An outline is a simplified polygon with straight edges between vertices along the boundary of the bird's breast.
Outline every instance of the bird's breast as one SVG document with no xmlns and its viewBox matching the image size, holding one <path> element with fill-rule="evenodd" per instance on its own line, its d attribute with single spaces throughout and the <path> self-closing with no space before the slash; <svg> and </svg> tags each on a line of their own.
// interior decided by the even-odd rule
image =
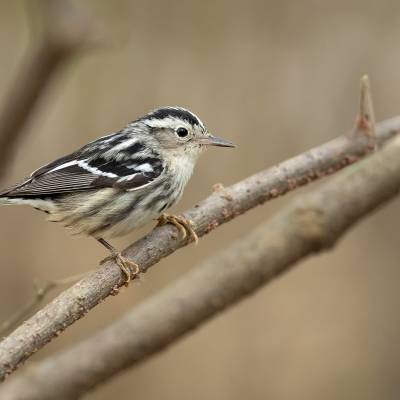
<svg viewBox="0 0 400 400">
<path fill-rule="evenodd" d="M 190 178 L 193 172 L 194 167 L 196 160 L 194 157 L 187 155 L 182 155 L 178 157 L 171 158 L 167 164 L 168 171 L 172 179 L 176 181 L 177 185 L 181 185 L 185 186 Z"/>
</svg>

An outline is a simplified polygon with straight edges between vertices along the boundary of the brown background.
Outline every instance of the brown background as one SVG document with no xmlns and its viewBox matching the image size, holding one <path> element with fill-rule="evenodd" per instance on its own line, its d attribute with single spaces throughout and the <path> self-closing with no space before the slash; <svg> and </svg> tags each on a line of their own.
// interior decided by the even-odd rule
<svg viewBox="0 0 400 400">
<path fill-rule="evenodd" d="M 377 118 L 382 119 L 398 113 L 400 97 L 400 1 L 329 1 L 163 1 L 94 0 L 81 2 L 103 23 L 110 47 L 76 57 L 57 77 L 39 105 L 2 186 L 14 182 L 42 164 L 64 154 L 101 135 L 114 130 L 158 105 L 182 105 L 195 111 L 213 132 L 239 144 L 237 150 L 213 149 L 202 158 L 177 210 L 183 210 L 208 194 L 216 181 L 228 184 L 347 131 L 352 125 L 357 108 L 359 77 L 366 72 L 371 76 Z M 140 367 L 128 372 L 86 397 L 91 400 L 117 399 L 278 399 L 396 399 L 400 396 L 399 369 L 399 259 L 398 217 L 400 202 L 396 201 L 352 230 L 333 252 L 313 258 Z M 71 237 L 58 225 L 45 223 L 43 216 L 30 208 L 4 208 L 0 209 L 0 320 L 4 319 L 32 296 L 32 280 L 60 278 L 90 269 L 107 254 L 93 239 Z M 274 213 L 287 199 L 266 204 L 203 238 L 197 248 L 191 245 L 160 263 L 139 283 L 95 309 L 35 357 L 36 361 L 95 332 L 193 267 L 201 259 L 223 247 Z M 4 92 L 30 48 L 25 1 L 0 1 L 0 91 Z M 152 227 L 114 242 L 121 248 Z"/>
</svg>

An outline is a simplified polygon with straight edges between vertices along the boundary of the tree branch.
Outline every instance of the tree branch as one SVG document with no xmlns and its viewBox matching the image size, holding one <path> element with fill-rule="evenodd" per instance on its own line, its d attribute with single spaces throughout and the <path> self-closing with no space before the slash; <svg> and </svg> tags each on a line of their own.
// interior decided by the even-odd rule
<svg viewBox="0 0 400 400">
<path fill-rule="evenodd" d="M 339 174 L 323 186 L 298 198 L 278 214 L 268 223 L 262 225 L 227 249 L 214 256 L 156 295 L 135 308 L 123 317 L 92 337 L 65 351 L 29 368 L 26 372 L 6 383 L 0 391 L 0 395 L 9 400 L 23 399 L 28 400 L 75 399 L 119 373 L 157 353 L 221 311 L 235 303 L 289 269 L 306 256 L 332 247 L 347 230 L 363 217 L 399 193 L 400 189 L 400 137 L 397 137 L 384 149 L 353 167 Z"/>
<path fill-rule="evenodd" d="M 196 233 L 200 237 L 226 222 L 256 206 L 307 183 L 338 170 L 364 156 L 370 149 L 370 141 L 364 136 L 352 137 L 345 135 L 286 161 L 279 165 L 258 173 L 242 181 L 222 190 L 218 190 L 184 215 L 193 221 Z M 124 281 L 119 267 L 113 261 L 108 261 L 95 271 L 61 294 L 17 329 L 0 343 L 0 381 L 9 374 L 31 355 L 59 334 L 68 326 L 83 316 L 93 307 L 110 295 L 117 293 L 119 287 Z M 155 229 L 150 233 L 130 246 L 124 251 L 124 255 L 134 260 L 143 272 L 160 260 L 188 243 L 179 239 L 177 228 L 167 225 Z M 377 143 L 382 143 L 397 133 L 400 128 L 400 116 L 380 123 L 377 128 Z"/>
<path fill-rule="evenodd" d="M 0 178 L 6 171 L 15 146 L 23 133 L 23 129 L 36 106 L 40 97 L 47 88 L 50 82 L 62 65 L 80 50 L 96 45 L 98 41 L 97 33 L 93 30 L 93 25 L 82 11 L 73 7 L 68 1 L 54 0 L 47 0 L 40 3 L 42 13 L 40 23 L 42 30 L 41 37 L 28 59 L 23 63 L 23 67 L 16 77 L 4 99 L 3 107 L 0 113 Z"/>
</svg>

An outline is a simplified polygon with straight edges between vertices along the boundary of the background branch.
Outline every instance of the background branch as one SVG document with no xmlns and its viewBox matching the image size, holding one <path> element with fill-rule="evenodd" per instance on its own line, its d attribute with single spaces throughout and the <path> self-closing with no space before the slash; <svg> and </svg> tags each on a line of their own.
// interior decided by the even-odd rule
<svg viewBox="0 0 400 400">
<path fill-rule="evenodd" d="M 30 315 L 45 299 L 48 294 L 53 290 L 62 286 L 68 285 L 74 283 L 80 279 L 85 275 L 81 273 L 62 279 L 49 281 L 42 284 L 36 281 L 33 282 L 35 292 L 35 296 L 26 303 L 21 309 L 16 312 L 9 318 L 0 324 L 0 337 L 13 329 L 30 316 Z"/>
<path fill-rule="evenodd" d="M 310 193 L 301 196 L 279 213 L 268 223 L 262 225 L 227 249 L 214 256 L 156 295 L 135 308 L 119 320 L 95 335 L 63 352 L 29 368 L 25 373 L 6 383 L 0 392 L 0 396 L 9 399 L 43 400 L 50 399 L 75 399 L 123 370 L 136 364 L 161 350 L 229 306 L 243 298 L 291 267 L 302 258 L 325 249 L 330 249 L 345 232 L 360 219 L 400 192 L 400 140 L 398 136 L 384 149 L 333 178 L 330 182 Z"/>
<path fill-rule="evenodd" d="M 352 138 L 346 135 L 304 153 L 222 190 L 218 190 L 206 199 L 187 212 L 185 216 L 193 221 L 195 230 L 199 237 L 254 207 L 307 183 L 338 170 L 364 156 L 371 148 L 369 139 L 362 135 Z M 0 343 L 0 381 L 9 374 L 31 355 L 42 347 L 104 299 L 110 295 L 116 294 L 118 288 L 124 281 L 119 267 L 110 260 L 95 271 L 61 294 L 17 329 Z M 155 229 L 149 234 L 128 247 L 123 254 L 137 262 L 143 272 L 160 260 L 188 243 L 179 239 L 177 229 L 172 226 L 167 225 Z M 377 127 L 377 143 L 382 143 L 397 133 L 400 128 L 400 117 L 382 122 Z"/>
<path fill-rule="evenodd" d="M 69 1 L 53 0 L 46 0 L 39 3 L 41 12 L 39 24 L 41 28 L 40 36 L 27 60 L 23 63 L 23 67 L 16 76 L 3 100 L 3 106 L 0 112 L 0 178 L 5 174 L 15 147 L 23 133 L 24 128 L 36 106 L 40 97 L 48 87 L 51 81 L 61 67 L 74 55 L 79 51 L 86 48 L 95 46 L 99 41 L 98 33 L 93 29 L 93 24 L 85 13 L 81 10 L 72 6 Z M 35 2 L 36 9 L 38 4 Z"/>
</svg>

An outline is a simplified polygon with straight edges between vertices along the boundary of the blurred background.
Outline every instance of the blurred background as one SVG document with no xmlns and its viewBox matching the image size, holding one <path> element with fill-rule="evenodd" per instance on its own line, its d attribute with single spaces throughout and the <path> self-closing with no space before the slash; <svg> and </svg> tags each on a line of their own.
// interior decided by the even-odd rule
<svg viewBox="0 0 400 400">
<path fill-rule="evenodd" d="M 180 204 L 173 211 L 180 212 L 207 196 L 216 182 L 229 185 L 253 173 L 342 134 L 351 128 L 358 108 L 359 78 L 367 72 L 371 79 L 377 120 L 399 114 L 400 97 L 400 50 L 400 2 L 391 0 L 381 2 L 349 1 L 263 1 L 205 0 L 201 1 L 87 0 L 78 2 L 100 24 L 106 44 L 95 50 L 82 52 L 61 69 L 37 105 L 0 186 L 7 186 L 45 163 L 72 151 L 96 137 L 115 130 L 158 105 L 180 105 L 195 111 L 212 131 L 238 144 L 237 150 L 211 149 L 202 158 Z M 243 399 L 398 399 L 400 394 L 400 366 L 399 261 L 398 228 L 400 204 L 397 200 L 360 224 L 346 236 L 332 252 L 312 258 L 139 367 L 125 373 L 88 395 L 88 400 L 104 400 L 116 395 L 120 399 Z M 33 296 L 32 281 L 62 278 L 94 268 L 107 253 L 91 238 L 73 238 L 59 225 L 46 223 L 43 215 L 29 208 L 0 208 L 0 322 L 9 316 Z M 28 362 L 36 361 L 94 333 L 195 266 L 197 262 L 231 243 L 277 211 L 294 194 L 264 205 L 211 233 L 196 247 L 190 245 L 158 264 L 139 282 L 96 308 Z M 11 82 L 32 51 L 34 38 L 29 23 L 33 0 L 0 1 L 0 92 L 4 103 Z M 137 233 L 112 242 L 121 248 L 152 228 L 151 224 Z"/>
</svg>

